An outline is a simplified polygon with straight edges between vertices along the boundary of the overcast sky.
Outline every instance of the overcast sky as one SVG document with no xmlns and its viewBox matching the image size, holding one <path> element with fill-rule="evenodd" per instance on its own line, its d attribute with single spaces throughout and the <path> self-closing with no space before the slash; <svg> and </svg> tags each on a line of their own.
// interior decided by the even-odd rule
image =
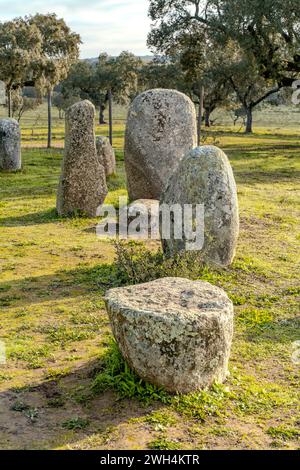
<svg viewBox="0 0 300 470">
<path fill-rule="evenodd" d="M 147 15 L 149 0 L 143 0 L 0 0 L 0 21 L 5 21 L 16 17 L 30 14 L 55 12 L 59 17 L 63 17 L 71 28 L 82 36 L 81 58 L 96 57 L 104 51 L 115 56 L 124 50 L 128 50 L 138 55 L 149 55 L 146 45 L 147 34 L 150 29 L 150 21 Z"/>
</svg>

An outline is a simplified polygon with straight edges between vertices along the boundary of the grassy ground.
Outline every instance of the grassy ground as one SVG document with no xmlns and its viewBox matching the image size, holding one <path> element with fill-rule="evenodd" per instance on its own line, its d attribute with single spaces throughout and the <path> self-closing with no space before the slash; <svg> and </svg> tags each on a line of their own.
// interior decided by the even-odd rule
<svg viewBox="0 0 300 470">
<path fill-rule="evenodd" d="M 17 174 L 0 174 L 0 306 L 1 310 L 0 339 L 6 346 L 7 364 L 0 365 L 0 449 L 132 449 L 144 448 L 163 449 L 221 449 L 299 448 L 300 428 L 299 399 L 299 366 L 292 361 L 292 343 L 300 339 L 299 324 L 299 195 L 300 189 L 299 136 L 292 126 L 285 129 L 258 128 L 252 137 L 234 132 L 231 128 L 216 129 L 208 138 L 208 142 L 218 143 L 229 155 L 236 176 L 241 213 L 241 232 L 236 260 L 231 268 L 220 271 L 206 271 L 199 276 L 225 288 L 235 303 L 235 332 L 230 368 L 231 374 L 226 384 L 210 391 L 179 397 L 170 397 L 163 393 L 148 388 L 125 370 L 111 342 L 111 334 L 102 296 L 109 287 L 124 284 L 116 268 L 113 246 L 97 239 L 94 232 L 96 219 L 59 219 L 55 212 L 55 197 L 62 153 L 60 148 L 52 150 L 29 148 L 23 149 L 23 170 Z M 110 180 L 108 202 L 116 202 L 119 194 L 126 194 L 122 153 L 124 125 L 119 122 L 115 128 L 115 144 L 118 151 L 118 176 Z M 112 372 L 111 363 L 117 363 L 120 370 L 117 378 Z M 95 376 L 103 386 L 95 388 Z M 43 130 L 39 128 L 34 130 L 37 136 Z"/>
</svg>

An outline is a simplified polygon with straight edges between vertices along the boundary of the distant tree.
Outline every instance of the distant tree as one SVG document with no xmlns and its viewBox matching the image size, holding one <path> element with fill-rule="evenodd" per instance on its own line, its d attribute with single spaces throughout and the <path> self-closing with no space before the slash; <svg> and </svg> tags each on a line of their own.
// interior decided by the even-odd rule
<svg viewBox="0 0 300 470">
<path fill-rule="evenodd" d="M 242 55 L 236 58 L 236 60 L 233 59 L 231 63 L 224 67 L 224 75 L 227 76 L 240 106 L 240 115 L 243 111 L 246 119 L 246 124 L 245 133 L 253 133 L 253 110 L 259 105 L 268 97 L 279 92 L 281 87 L 275 83 L 270 79 L 268 80 L 262 77 L 259 72 L 255 62 L 251 63 L 249 58 Z"/>
<path fill-rule="evenodd" d="M 183 92 L 187 92 L 187 84 L 185 74 L 178 59 L 173 57 L 157 57 L 152 62 L 144 63 L 141 69 L 139 79 L 139 88 L 142 90 L 156 88 L 164 88 L 175 89 Z"/>
<path fill-rule="evenodd" d="M 32 111 L 36 109 L 40 106 L 42 102 L 41 98 L 37 97 L 34 98 L 25 96 L 22 93 L 19 89 L 13 90 L 11 95 L 12 109 L 12 115 L 19 123 L 22 117 L 25 112 Z"/>
<path fill-rule="evenodd" d="M 114 58 L 110 57 L 106 54 L 100 54 L 96 68 L 96 81 L 102 91 L 100 94 L 101 99 L 100 108 L 100 115 L 102 115 L 108 104 L 110 108 L 109 112 L 110 118 L 110 140 L 112 143 L 112 101 L 123 105 L 129 103 L 138 92 L 139 75 L 142 65 L 142 60 L 137 57 L 133 54 L 124 50 L 118 57 Z"/>
<path fill-rule="evenodd" d="M 82 99 L 90 99 L 99 110 L 99 124 L 105 124 L 104 113 L 110 101 L 110 97 L 117 103 L 122 104 L 126 104 L 137 94 L 139 87 L 139 75 L 142 65 L 142 61 L 131 53 L 124 51 L 117 58 L 111 57 L 104 53 L 100 54 L 97 63 L 93 64 L 87 61 L 80 61 L 72 67 L 68 76 L 63 82 L 61 91 L 65 99 L 78 96 Z"/>
<path fill-rule="evenodd" d="M 95 106 L 99 106 L 99 89 L 95 82 L 95 65 L 85 60 L 76 62 L 70 69 L 70 71 L 66 79 L 61 82 L 60 91 L 57 96 L 56 103 L 62 102 L 61 108 L 63 111 L 69 102 L 71 106 L 75 101 L 87 99 L 93 102 Z"/>
<path fill-rule="evenodd" d="M 12 94 L 13 90 L 20 90 L 26 82 L 32 79 L 32 65 L 37 64 L 40 58 L 42 43 L 42 39 L 41 34 L 36 25 L 28 23 L 25 19 L 19 18 L 14 20 L 0 24 L 0 78 L 5 82 L 6 86 L 8 106 L 8 116 L 12 117 Z"/>
<path fill-rule="evenodd" d="M 76 96 L 72 95 L 68 97 L 66 97 L 60 92 L 54 92 L 53 94 L 52 101 L 52 105 L 58 109 L 59 113 L 59 119 L 63 119 L 64 117 L 65 111 L 71 106 L 77 102 L 81 100 L 80 96 Z"/>
<path fill-rule="evenodd" d="M 252 132 L 253 116 L 253 110 L 269 96 L 278 92 L 285 82 L 279 73 L 273 73 L 269 63 L 269 71 L 263 71 L 262 63 L 265 50 L 260 52 L 260 58 L 255 54 L 245 39 L 248 38 L 254 48 L 253 42 L 243 28 L 251 28 L 250 16 L 263 30 L 265 26 L 262 6 L 252 15 L 246 1 L 221 1 L 177 0 L 176 2 L 165 0 L 158 1 L 152 0 L 150 4 L 150 17 L 156 22 L 148 38 L 148 44 L 159 51 L 167 53 L 176 49 L 181 51 L 183 66 L 194 82 L 193 89 L 194 93 L 200 95 L 201 85 L 205 87 L 206 124 L 209 125 L 209 115 L 219 104 L 228 105 L 228 101 L 233 90 L 246 116 L 246 132 Z M 259 35 L 269 34 L 269 40 L 276 39 L 280 32 L 275 35 L 276 25 L 269 10 L 267 9 L 272 25 L 263 32 L 259 30 Z M 279 39 L 281 54 L 285 51 L 284 44 Z M 272 4 L 267 0 L 268 8 Z M 257 4 L 256 0 L 248 2 Z M 279 31 L 281 25 L 277 25 Z M 279 4 L 275 3 L 279 9 Z"/>
<path fill-rule="evenodd" d="M 226 48 L 221 48 L 216 44 L 211 42 L 204 31 L 200 31 L 192 29 L 184 33 L 177 39 L 177 43 L 173 42 L 172 48 L 180 52 L 180 63 L 186 75 L 186 79 L 192 91 L 192 98 L 195 104 L 203 105 L 204 111 L 204 118 L 206 127 L 210 127 L 211 123 L 211 114 L 215 109 L 227 106 L 232 92 L 228 77 L 224 73 L 224 64 L 230 60 L 231 52 Z M 203 103 L 200 102 L 203 98 Z"/>
<path fill-rule="evenodd" d="M 71 31 L 63 19 L 60 19 L 53 13 L 45 15 L 37 14 L 26 18 L 27 23 L 31 26 L 37 28 L 42 39 L 41 50 L 38 60 L 31 62 L 31 67 L 36 87 L 42 92 L 46 92 L 48 100 L 48 148 L 51 147 L 51 106 L 52 92 L 55 86 L 67 76 L 71 66 L 79 59 L 79 47 L 81 40 L 79 35 Z"/>
</svg>

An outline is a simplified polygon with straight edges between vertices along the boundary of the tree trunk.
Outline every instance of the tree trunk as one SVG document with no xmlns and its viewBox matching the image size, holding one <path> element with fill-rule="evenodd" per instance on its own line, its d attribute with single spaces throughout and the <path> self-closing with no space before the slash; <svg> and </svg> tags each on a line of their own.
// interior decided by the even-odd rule
<svg viewBox="0 0 300 470">
<path fill-rule="evenodd" d="M 210 118 L 210 110 L 206 109 L 205 110 L 205 127 L 211 127 Z"/>
<path fill-rule="evenodd" d="M 198 128 L 198 138 L 197 145 L 200 146 L 201 142 L 202 121 L 203 116 L 204 98 L 204 88 L 201 84 L 200 88 L 199 103 Z"/>
<path fill-rule="evenodd" d="M 11 92 L 11 88 L 9 88 L 7 89 L 8 109 L 8 117 L 11 118 L 12 116 L 12 105 Z"/>
<path fill-rule="evenodd" d="M 47 148 L 49 149 L 51 148 L 52 140 L 52 91 L 50 90 L 49 89 L 47 97 L 48 107 L 48 135 Z"/>
<path fill-rule="evenodd" d="M 100 104 L 99 109 L 99 124 L 101 125 L 106 124 L 104 117 L 105 106 L 102 104 Z"/>
<path fill-rule="evenodd" d="M 252 133 L 253 131 L 253 112 L 252 108 L 248 108 L 246 111 L 246 133 Z"/>
<path fill-rule="evenodd" d="M 109 110 L 109 136 L 110 144 L 113 145 L 113 134 L 112 111 L 112 93 L 110 89 L 108 92 Z"/>
</svg>

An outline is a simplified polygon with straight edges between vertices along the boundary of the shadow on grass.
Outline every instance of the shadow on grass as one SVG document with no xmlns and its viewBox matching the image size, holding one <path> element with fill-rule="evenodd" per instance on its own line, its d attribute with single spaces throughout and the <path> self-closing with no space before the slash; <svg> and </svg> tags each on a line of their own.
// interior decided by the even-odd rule
<svg viewBox="0 0 300 470">
<path fill-rule="evenodd" d="M 120 278 L 115 264 L 103 264 L 90 268 L 81 268 L 68 271 L 60 271 L 52 275 L 48 275 L 37 277 L 30 277 L 17 281 L 4 282 L 0 283 L 0 307 L 12 307 L 17 308 L 47 301 L 53 301 L 76 297 L 83 297 L 94 291 L 99 293 L 99 295 L 103 295 L 107 289 L 120 286 L 124 282 Z"/>
<path fill-rule="evenodd" d="M 9 227 L 18 226 L 28 226 L 33 225 L 44 224 L 48 223 L 63 220 L 57 213 L 55 208 L 53 208 L 48 210 L 44 211 L 26 214 L 21 216 L 9 217 L 0 218 L 0 226 L 5 226 Z"/>
<path fill-rule="evenodd" d="M 95 394 L 92 391 L 92 384 L 96 374 L 102 370 L 103 363 L 100 358 L 83 364 L 77 368 L 54 379 L 46 377 L 30 387 L 26 386 L 17 390 L 12 388 L 0 394 L 0 402 L 3 413 L 0 424 L 1 435 L 7 437 L 0 446 L 1 449 L 13 448 L 20 449 L 54 449 L 63 445 L 75 449 L 81 441 L 88 438 L 93 439 L 89 445 L 93 448 L 105 447 L 112 437 L 115 427 L 134 418 L 142 418 L 154 409 L 158 409 L 163 405 L 157 402 L 146 405 L 135 399 L 124 399 L 120 401 L 119 396 L 114 392 L 110 390 Z"/>
<path fill-rule="evenodd" d="M 264 342 L 269 341 L 273 343 L 291 344 L 295 341 L 299 339 L 300 323 L 300 316 L 295 316 L 294 318 L 275 320 L 271 321 L 260 327 L 249 328 L 245 331 L 245 335 L 248 341 L 254 343 L 260 343 Z"/>
<path fill-rule="evenodd" d="M 260 170 L 242 171 L 234 170 L 235 177 L 238 185 L 240 183 L 250 185 L 260 183 L 273 184 L 285 182 L 295 182 L 300 180 L 300 171 L 292 171 L 289 169 L 284 168 L 280 168 L 273 171 Z"/>
</svg>

